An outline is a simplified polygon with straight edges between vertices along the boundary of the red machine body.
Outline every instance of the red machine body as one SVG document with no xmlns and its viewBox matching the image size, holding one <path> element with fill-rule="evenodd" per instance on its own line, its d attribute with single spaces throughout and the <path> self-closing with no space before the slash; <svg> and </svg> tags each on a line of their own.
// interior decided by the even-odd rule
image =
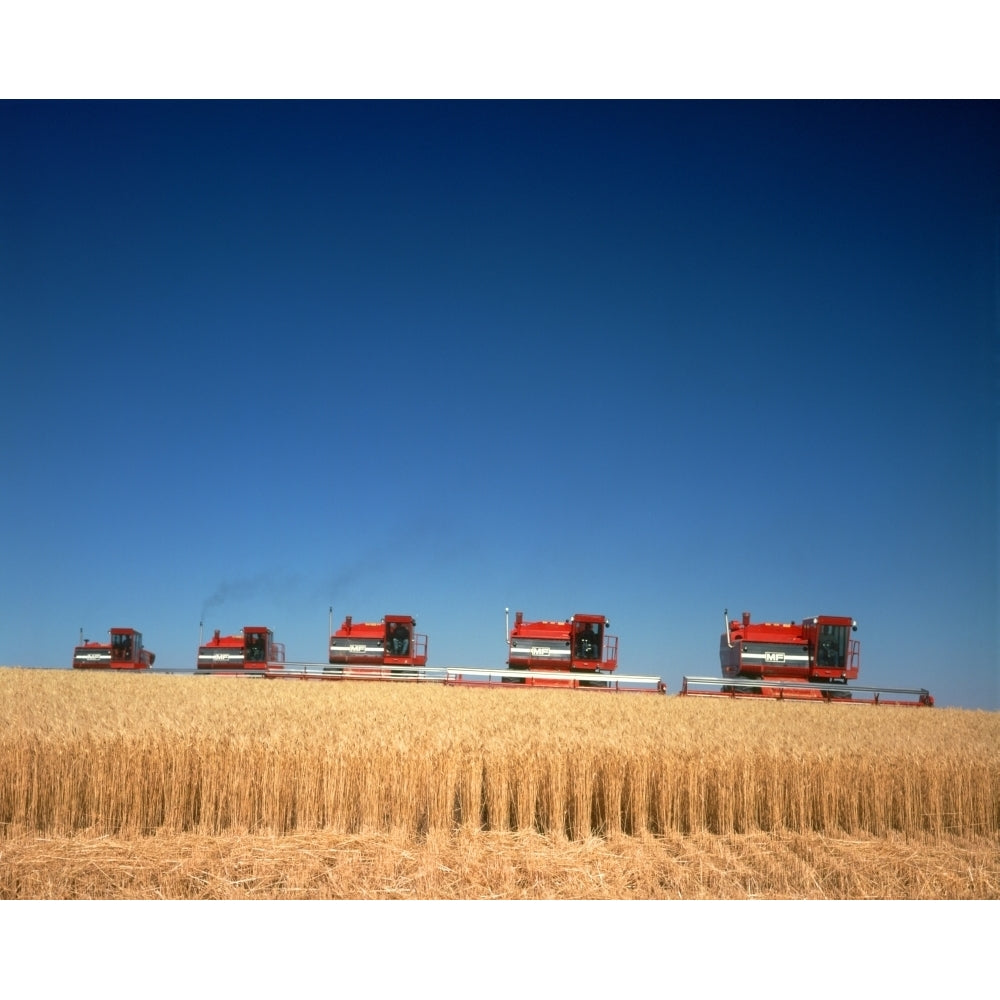
<svg viewBox="0 0 1000 1000">
<path fill-rule="evenodd" d="M 866 703 L 889 705 L 933 706 L 933 698 L 926 689 L 904 689 L 848 686 L 848 682 L 857 679 L 860 667 L 860 642 L 850 636 L 858 627 L 853 618 L 825 615 L 806 618 L 799 623 L 753 622 L 749 612 L 744 612 L 739 621 L 726 619 L 720 642 L 721 678 L 685 677 L 680 694 L 688 694 Z M 690 690 L 697 687 L 717 687 L 721 690 Z"/>
<path fill-rule="evenodd" d="M 285 659 L 284 645 L 274 641 L 273 632 L 265 626 L 245 626 L 241 633 L 223 636 L 219 630 L 215 630 L 212 638 L 198 649 L 197 668 L 199 672 L 234 673 L 261 672 L 283 668 Z"/>
<path fill-rule="evenodd" d="M 606 632 L 610 624 L 602 614 L 576 614 L 564 621 L 525 621 L 522 611 L 516 611 L 514 624 L 508 635 L 508 669 L 529 673 L 510 679 L 527 685 L 553 687 L 573 687 L 586 686 L 586 677 L 614 672 L 618 664 L 618 637 Z M 536 672 L 547 676 L 531 677 Z"/>
<path fill-rule="evenodd" d="M 765 681 L 794 681 L 846 683 L 859 677 L 860 643 L 849 634 L 858 627 L 850 617 L 818 616 L 805 619 L 800 623 L 753 623 L 749 612 L 744 612 L 740 621 L 727 621 L 728 631 L 720 638 L 720 658 L 723 676 L 727 678 L 753 678 Z"/>
<path fill-rule="evenodd" d="M 109 630 L 109 641 L 105 643 L 95 642 L 81 638 L 81 644 L 75 647 L 72 666 L 77 669 L 99 669 L 142 670 L 149 669 L 155 661 L 155 653 L 145 649 L 141 633 L 131 628 L 114 627 Z"/>
<path fill-rule="evenodd" d="M 385 668 L 390 668 L 390 675 L 402 668 L 425 667 L 427 662 L 428 640 L 427 635 L 415 632 L 416 620 L 413 616 L 388 614 L 376 622 L 354 622 L 352 616 L 347 616 L 339 629 L 331 634 L 329 645 L 329 673 L 343 673 L 345 668 L 350 668 L 349 673 L 361 675 L 361 671 L 370 671 L 378 675 Z"/>
</svg>

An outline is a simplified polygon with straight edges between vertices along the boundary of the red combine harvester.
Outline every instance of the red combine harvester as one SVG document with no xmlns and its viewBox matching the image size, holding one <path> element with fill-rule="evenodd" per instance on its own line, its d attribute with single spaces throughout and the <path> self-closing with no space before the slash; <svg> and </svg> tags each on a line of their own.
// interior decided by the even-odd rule
<svg viewBox="0 0 1000 1000">
<path fill-rule="evenodd" d="M 94 642 L 84 639 L 81 631 L 80 644 L 75 648 L 72 665 L 75 669 L 145 670 L 150 668 L 155 660 L 155 653 L 143 648 L 142 634 L 131 628 L 117 627 L 109 629 L 109 642 L 105 643 Z"/>
<path fill-rule="evenodd" d="M 926 689 L 906 689 L 848 686 L 848 682 L 858 678 L 860 662 L 860 642 L 849 635 L 858 626 L 851 618 L 828 616 L 807 617 L 800 623 L 751 622 L 750 612 L 744 612 L 740 621 L 730 621 L 725 611 L 725 628 L 720 641 L 721 678 L 684 677 L 680 695 L 782 699 L 912 706 L 933 706 L 934 700 Z M 719 688 L 715 690 L 691 690 L 695 688 Z"/>
<path fill-rule="evenodd" d="M 197 673 L 233 676 L 268 676 L 271 672 L 283 670 L 285 658 L 284 644 L 274 641 L 272 630 L 262 626 L 245 626 L 241 633 L 224 636 L 217 629 L 209 641 L 199 646 L 197 661 Z"/>
<path fill-rule="evenodd" d="M 324 669 L 328 675 L 357 679 L 421 678 L 416 669 L 427 665 L 428 640 L 426 635 L 415 632 L 416 619 L 408 615 L 387 615 L 377 622 L 356 622 L 348 615 L 339 629 L 331 632 L 329 644 L 329 666 Z"/>
<path fill-rule="evenodd" d="M 522 611 L 517 611 L 513 628 L 507 628 L 508 661 L 506 670 L 448 669 L 446 680 L 448 684 L 518 684 L 531 687 L 586 689 L 604 691 L 666 693 L 665 683 L 658 677 L 614 675 L 618 662 L 618 637 L 606 632 L 610 624 L 602 614 L 576 614 L 564 621 L 525 621 Z"/>
<path fill-rule="evenodd" d="M 598 674 L 611 674 L 618 666 L 618 637 L 605 632 L 610 624 L 603 615 L 577 614 L 564 621 L 546 621 L 524 622 L 522 612 L 518 611 L 508 639 L 508 669 L 525 673 L 517 681 L 534 686 L 555 686 L 568 687 L 587 686 L 586 678 Z M 546 676 L 555 673 L 554 679 Z"/>
<path fill-rule="evenodd" d="M 658 677 L 616 675 L 618 638 L 607 633 L 608 621 L 601 615 L 578 614 L 565 621 L 526 622 L 518 611 L 513 629 L 507 629 L 508 661 L 505 669 L 450 667 L 427 667 L 428 637 L 416 631 L 416 619 L 409 615 L 386 615 L 377 622 L 356 622 L 348 615 L 339 629 L 333 632 L 332 607 L 330 611 L 328 663 L 286 662 L 283 644 L 275 643 L 271 631 L 261 626 L 247 626 L 240 635 L 222 636 L 217 629 L 210 641 L 199 646 L 197 673 L 203 675 L 246 676 L 275 679 L 397 681 L 480 687 L 515 683 L 523 686 L 623 692 L 636 691 L 666 692 L 665 683 Z"/>
</svg>

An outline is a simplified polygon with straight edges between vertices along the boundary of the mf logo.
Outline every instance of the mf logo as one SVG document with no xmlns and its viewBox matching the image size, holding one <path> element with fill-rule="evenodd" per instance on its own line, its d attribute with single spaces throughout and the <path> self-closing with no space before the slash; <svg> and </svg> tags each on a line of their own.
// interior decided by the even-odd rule
<svg viewBox="0 0 1000 1000">
<path fill-rule="evenodd" d="M 783 663 L 785 660 L 785 656 L 784 652 L 777 652 L 765 651 L 764 656 L 765 663 Z"/>
</svg>

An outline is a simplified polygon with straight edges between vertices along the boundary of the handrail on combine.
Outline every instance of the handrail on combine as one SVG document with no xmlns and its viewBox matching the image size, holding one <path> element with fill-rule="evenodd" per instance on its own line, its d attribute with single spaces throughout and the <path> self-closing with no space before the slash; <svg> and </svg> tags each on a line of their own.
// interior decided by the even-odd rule
<svg viewBox="0 0 1000 1000">
<path fill-rule="evenodd" d="M 912 689 L 858 686 L 835 683 L 821 683 L 750 678 L 693 677 L 684 676 L 679 694 L 683 696 L 745 698 L 788 700 L 817 700 L 831 703 L 887 705 L 913 707 L 921 706 L 932 707 L 935 701 L 927 689 Z M 908 700 L 885 698 L 882 695 L 901 695 L 910 696 Z M 689 690 L 689 689 L 715 687 L 721 690 Z M 858 699 L 857 694 L 873 695 Z"/>
</svg>

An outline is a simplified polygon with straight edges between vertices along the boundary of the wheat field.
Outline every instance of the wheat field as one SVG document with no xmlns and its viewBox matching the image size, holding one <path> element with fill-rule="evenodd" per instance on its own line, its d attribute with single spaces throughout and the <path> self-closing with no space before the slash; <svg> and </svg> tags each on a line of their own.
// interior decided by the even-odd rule
<svg viewBox="0 0 1000 1000">
<path fill-rule="evenodd" d="M 544 690 L 473 689 L 352 682 L 325 683 L 130 674 L 0 669 L 0 898 L 999 898 L 1000 892 L 1000 714 L 974 711 L 701 699 Z"/>
</svg>

